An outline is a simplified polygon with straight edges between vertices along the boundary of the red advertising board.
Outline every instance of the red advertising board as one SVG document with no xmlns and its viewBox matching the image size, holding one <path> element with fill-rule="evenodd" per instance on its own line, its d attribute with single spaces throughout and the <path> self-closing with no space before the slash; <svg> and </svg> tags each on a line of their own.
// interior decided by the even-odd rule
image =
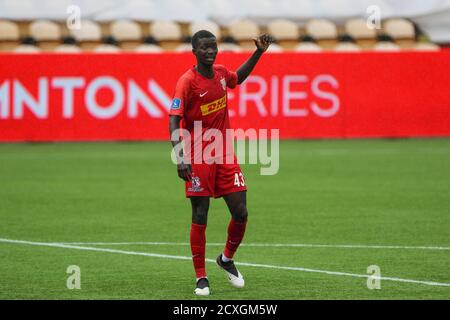
<svg viewBox="0 0 450 320">
<path fill-rule="evenodd" d="M 446 136 L 450 136 L 450 51 L 437 52 L 367 53 L 276 53 L 264 55 L 250 77 L 240 86 L 228 94 L 231 123 L 234 128 L 279 128 L 281 138 L 325 138 Z M 157 54 L 0 54 L 0 141 L 81 141 L 104 140 L 168 140 L 168 111 L 177 79 L 196 62 L 191 53 Z M 249 54 L 219 54 L 217 62 L 235 70 L 248 58 Z"/>
</svg>

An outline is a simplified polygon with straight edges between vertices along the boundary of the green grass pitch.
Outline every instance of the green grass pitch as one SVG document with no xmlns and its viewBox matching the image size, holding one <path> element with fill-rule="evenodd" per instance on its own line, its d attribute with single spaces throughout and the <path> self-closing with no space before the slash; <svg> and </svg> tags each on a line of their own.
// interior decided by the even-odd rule
<svg viewBox="0 0 450 320">
<path fill-rule="evenodd" d="M 249 223 L 244 243 L 235 256 L 236 261 L 282 267 L 307 268 L 320 272 L 251 266 L 239 266 L 246 280 L 246 287 L 240 291 L 229 286 L 223 273 L 212 263 L 206 263 L 212 294 L 208 299 L 450 299 L 450 287 L 398 281 L 382 280 L 380 290 L 368 290 L 366 278 L 354 275 L 367 275 L 367 267 L 374 264 L 380 267 L 382 277 L 387 277 L 450 284 L 450 139 L 387 140 L 285 141 L 280 143 L 280 172 L 273 176 L 261 176 L 257 165 L 243 165 L 248 187 Z M 177 178 L 175 166 L 170 162 L 170 143 L 71 143 L 49 144 L 0 144 L 0 239 L 0 299 L 206 299 L 193 296 L 194 275 L 191 261 L 172 257 L 189 257 L 190 204 L 184 197 L 184 184 Z M 221 251 L 225 239 L 229 215 L 222 199 L 211 202 L 207 233 L 207 258 L 214 259 Z M 103 242 L 107 244 L 78 244 L 83 247 L 119 250 L 119 252 L 91 251 L 67 248 L 5 242 L 4 238 L 34 242 Z M 81 289 L 68 290 L 66 286 L 68 265 L 78 265 L 81 270 Z M 273 244 L 323 244 L 331 247 L 274 247 Z M 114 244 L 110 242 L 170 242 L 170 244 Z M 364 247 L 369 245 L 396 246 L 400 248 L 380 248 Z M 163 255 L 161 256 L 131 255 L 126 252 Z M 422 246 L 441 247 L 441 250 L 417 248 Z M 323 271 L 342 272 L 350 275 L 328 274 Z M 339 247 L 339 245 L 359 245 L 363 247 Z M 244 244 L 265 244 L 269 246 L 249 246 Z"/>
</svg>

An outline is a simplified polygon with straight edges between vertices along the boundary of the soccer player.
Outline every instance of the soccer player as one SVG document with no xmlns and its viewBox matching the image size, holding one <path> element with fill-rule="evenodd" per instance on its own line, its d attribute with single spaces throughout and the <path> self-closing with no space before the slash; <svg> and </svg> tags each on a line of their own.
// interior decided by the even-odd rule
<svg viewBox="0 0 450 320">
<path fill-rule="evenodd" d="M 194 293 L 198 295 L 210 295 L 209 283 L 205 267 L 205 251 L 206 239 L 205 234 L 210 197 L 218 198 L 223 197 L 231 214 L 231 220 L 228 226 L 228 237 L 223 252 L 217 257 L 216 262 L 220 268 L 224 270 L 232 286 L 239 288 L 244 287 L 244 278 L 237 269 L 232 259 L 244 236 L 247 222 L 246 191 L 247 189 L 243 175 L 233 150 L 224 152 L 212 153 L 208 159 L 214 162 L 205 160 L 206 156 L 200 157 L 201 162 L 195 161 L 195 145 L 200 145 L 203 152 L 215 139 L 206 142 L 204 138 L 195 138 L 194 122 L 201 121 L 201 132 L 207 134 L 208 129 L 215 129 L 223 135 L 225 141 L 226 129 L 230 128 L 227 104 L 227 88 L 235 88 L 237 84 L 241 84 L 249 75 L 262 55 L 274 40 L 268 35 L 264 34 L 254 39 L 256 49 L 249 59 L 235 72 L 227 70 L 224 66 L 214 64 L 218 51 L 216 38 L 210 31 L 202 30 L 194 34 L 192 38 L 192 51 L 196 58 L 197 64 L 184 73 L 178 80 L 169 114 L 170 116 L 169 126 L 172 144 L 175 149 L 184 137 L 175 137 L 174 133 L 179 127 L 183 119 L 183 129 L 189 131 L 191 139 L 191 146 L 185 146 L 185 151 L 190 149 L 191 155 L 183 154 L 182 149 L 177 155 L 177 166 L 178 176 L 185 181 L 186 198 L 190 198 L 192 209 L 192 221 L 190 235 L 190 241 L 193 263 L 196 275 L 196 287 Z M 232 161 L 225 161 L 230 159 L 230 151 Z"/>
</svg>

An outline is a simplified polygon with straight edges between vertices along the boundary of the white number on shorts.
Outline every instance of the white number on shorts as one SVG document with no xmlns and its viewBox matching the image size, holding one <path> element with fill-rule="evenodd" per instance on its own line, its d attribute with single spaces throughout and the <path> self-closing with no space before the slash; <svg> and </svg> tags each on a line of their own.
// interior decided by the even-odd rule
<svg viewBox="0 0 450 320">
<path fill-rule="evenodd" d="M 245 186 L 245 183 L 244 178 L 242 172 L 238 172 L 240 173 L 235 173 L 234 184 L 235 185 L 238 187 Z"/>
</svg>

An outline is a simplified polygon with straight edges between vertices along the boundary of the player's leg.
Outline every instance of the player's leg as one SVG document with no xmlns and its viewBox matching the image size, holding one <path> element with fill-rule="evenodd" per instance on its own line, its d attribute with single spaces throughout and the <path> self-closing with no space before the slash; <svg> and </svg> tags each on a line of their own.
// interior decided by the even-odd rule
<svg viewBox="0 0 450 320">
<path fill-rule="evenodd" d="M 228 237 L 224 252 L 217 257 L 216 261 L 220 268 L 224 270 L 230 283 L 235 287 L 240 288 L 244 287 L 244 280 L 241 274 L 236 268 L 232 259 L 237 249 L 243 238 L 245 232 L 247 220 L 246 191 L 247 189 L 245 180 L 235 156 L 234 163 L 217 164 L 214 191 L 214 197 L 223 197 L 231 213 L 231 220 L 228 226 Z"/>
<path fill-rule="evenodd" d="M 228 194 L 223 196 L 223 197 L 231 214 L 233 220 L 240 222 L 246 222 L 248 216 L 246 196 L 246 191 L 241 191 Z"/>
<path fill-rule="evenodd" d="M 226 273 L 231 284 L 235 287 L 240 288 L 244 287 L 245 283 L 243 277 L 234 264 L 233 257 L 243 238 L 245 233 L 247 222 L 248 213 L 246 203 L 246 191 L 232 193 L 224 196 L 224 199 L 228 207 L 231 214 L 231 219 L 228 226 L 228 235 L 226 244 L 223 252 L 217 259 L 217 263 Z"/>
<path fill-rule="evenodd" d="M 232 259 L 244 236 L 247 222 L 248 213 L 246 203 L 246 191 L 239 192 L 233 193 L 226 195 L 223 197 L 226 203 L 231 214 L 231 218 L 230 222 L 228 226 L 228 236 L 226 245 L 224 250 L 222 260 L 226 262 Z"/>
<path fill-rule="evenodd" d="M 244 236 L 247 222 L 248 213 L 247 208 L 246 193 L 247 187 L 240 166 L 236 163 L 231 164 L 223 164 L 217 166 L 217 172 L 216 193 L 224 198 L 225 201 L 231 214 L 231 220 L 228 226 L 228 239 L 223 254 L 223 261 L 228 262 L 232 259 Z"/>
<path fill-rule="evenodd" d="M 211 176 L 214 172 L 214 167 L 204 164 L 198 164 L 192 163 L 192 177 L 191 181 L 186 182 L 186 196 L 190 198 L 192 209 L 192 220 L 190 236 L 190 240 L 193 263 L 197 279 L 196 284 L 195 294 L 200 295 L 209 295 L 209 285 L 206 273 L 205 266 L 206 229 L 207 223 L 207 218 L 209 206 L 209 197 L 213 195 L 213 185 L 211 182 Z"/>
<path fill-rule="evenodd" d="M 194 293 L 198 295 L 209 295 L 209 284 L 207 277 L 205 266 L 205 258 L 206 236 L 207 217 L 210 203 L 209 197 L 205 196 L 196 196 L 190 198 L 192 209 L 192 221 L 190 235 L 190 243 L 193 263 L 196 275 L 196 288 Z"/>
<path fill-rule="evenodd" d="M 210 197 L 208 196 L 194 196 L 190 198 L 192 210 L 192 223 L 194 224 L 203 225 L 207 226 L 207 220 L 210 201 Z"/>
</svg>

